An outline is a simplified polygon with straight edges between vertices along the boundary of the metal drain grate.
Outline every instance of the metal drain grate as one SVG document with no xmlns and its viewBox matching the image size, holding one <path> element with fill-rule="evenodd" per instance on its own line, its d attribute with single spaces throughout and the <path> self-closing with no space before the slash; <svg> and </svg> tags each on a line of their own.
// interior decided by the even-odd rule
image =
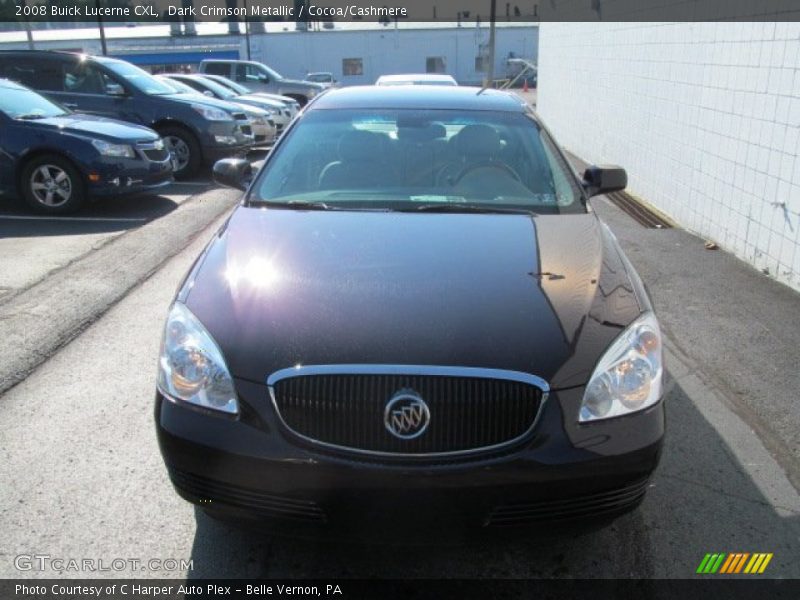
<svg viewBox="0 0 800 600">
<path fill-rule="evenodd" d="M 673 227 L 670 223 L 642 204 L 638 202 L 631 196 L 624 192 L 612 192 L 606 196 L 611 202 L 640 224 L 647 228 L 667 229 Z"/>
</svg>

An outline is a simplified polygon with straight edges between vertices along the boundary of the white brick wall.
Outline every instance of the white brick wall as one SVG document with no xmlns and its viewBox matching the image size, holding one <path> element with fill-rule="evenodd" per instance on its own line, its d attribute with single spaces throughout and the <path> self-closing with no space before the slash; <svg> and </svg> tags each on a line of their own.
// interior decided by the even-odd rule
<svg viewBox="0 0 800 600">
<path fill-rule="evenodd" d="M 738 256 L 794 288 L 800 289 L 800 23 L 542 23 L 540 27 L 538 112 L 562 145 L 589 162 L 618 163 L 628 170 L 630 192 L 645 199 L 690 230 L 715 241 Z"/>
</svg>

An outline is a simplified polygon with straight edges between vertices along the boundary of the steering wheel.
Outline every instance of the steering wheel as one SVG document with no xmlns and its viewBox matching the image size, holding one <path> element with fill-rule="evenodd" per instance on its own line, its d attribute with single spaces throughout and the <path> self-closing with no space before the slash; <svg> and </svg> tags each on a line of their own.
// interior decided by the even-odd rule
<svg viewBox="0 0 800 600">
<path fill-rule="evenodd" d="M 435 168 L 435 183 L 437 187 L 452 187 L 456 180 L 457 176 L 460 172 L 461 166 L 455 162 L 449 161 L 446 163 Z"/>
<path fill-rule="evenodd" d="M 468 166 L 461 170 L 461 171 L 455 178 L 452 185 L 456 185 L 469 173 L 478 169 L 485 168 L 491 168 L 503 171 L 508 175 L 509 175 L 517 182 L 521 183 L 521 178 L 514 169 L 513 169 L 505 163 L 485 161 L 487 162 L 476 163 Z"/>
</svg>

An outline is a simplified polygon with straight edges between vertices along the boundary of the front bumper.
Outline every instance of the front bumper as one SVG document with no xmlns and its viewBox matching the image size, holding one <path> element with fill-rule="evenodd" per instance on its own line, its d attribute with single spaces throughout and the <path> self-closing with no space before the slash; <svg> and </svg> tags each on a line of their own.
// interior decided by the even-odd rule
<svg viewBox="0 0 800 600">
<path fill-rule="evenodd" d="M 394 539 L 495 529 L 499 527 L 563 523 L 592 526 L 636 507 L 643 497 L 648 478 L 659 462 L 664 428 L 663 402 L 635 415 L 581 426 L 563 416 L 574 413 L 584 388 L 551 392 L 531 438 L 500 454 L 423 464 L 395 463 L 335 454 L 303 445 L 283 430 L 267 398 L 267 386 L 236 380 L 243 413 L 234 418 L 175 403 L 157 393 L 155 412 L 159 445 L 177 493 L 217 517 L 250 522 L 268 523 L 270 530 L 301 534 L 367 537 L 388 533 Z"/>
<path fill-rule="evenodd" d="M 99 157 L 83 168 L 88 181 L 88 189 L 90 196 L 99 197 L 111 196 L 123 194 L 133 194 L 167 186 L 174 181 L 172 166 L 169 160 L 159 161 L 150 161 L 139 158 L 121 158 Z"/>
<path fill-rule="evenodd" d="M 218 160 L 230 157 L 243 156 L 253 147 L 254 139 L 251 121 L 238 121 L 231 122 L 227 121 L 217 122 L 208 122 L 205 130 L 201 138 L 203 160 L 208 164 L 212 164 Z M 223 143 L 223 139 L 228 141 Z"/>
<path fill-rule="evenodd" d="M 254 123 L 252 128 L 254 139 L 254 146 L 260 146 L 266 145 L 272 143 L 276 136 L 277 130 L 273 122 L 267 123 Z"/>
</svg>

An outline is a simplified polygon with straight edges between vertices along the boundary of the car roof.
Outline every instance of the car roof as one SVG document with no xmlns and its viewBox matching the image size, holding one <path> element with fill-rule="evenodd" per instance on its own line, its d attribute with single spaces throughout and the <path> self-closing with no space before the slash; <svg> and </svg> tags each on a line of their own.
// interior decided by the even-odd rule
<svg viewBox="0 0 800 600">
<path fill-rule="evenodd" d="M 256 61 L 252 61 L 236 59 L 203 59 L 201 63 L 237 63 L 256 64 L 260 64 Z"/>
<path fill-rule="evenodd" d="M 367 108 L 376 109 L 385 108 L 476 110 L 482 111 L 525 112 L 525 105 L 518 97 L 508 92 L 497 90 L 472 87 L 414 85 L 416 86 L 356 86 L 333 89 L 321 95 L 309 105 L 308 110 L 351 108 Z"/>
<path fill-rule="evenodd" d="M 29 56 L 36 55 L 63 59 L 70 58 L 78 58 L 89 59 L 96 62 L 104 64 L 123 63 L 127 63 L 128 61 L 107 56 L 95 55 L 82 52 L 63 50 L 0 50 L 0 55 L 13 56 Z"/>
</svg>

